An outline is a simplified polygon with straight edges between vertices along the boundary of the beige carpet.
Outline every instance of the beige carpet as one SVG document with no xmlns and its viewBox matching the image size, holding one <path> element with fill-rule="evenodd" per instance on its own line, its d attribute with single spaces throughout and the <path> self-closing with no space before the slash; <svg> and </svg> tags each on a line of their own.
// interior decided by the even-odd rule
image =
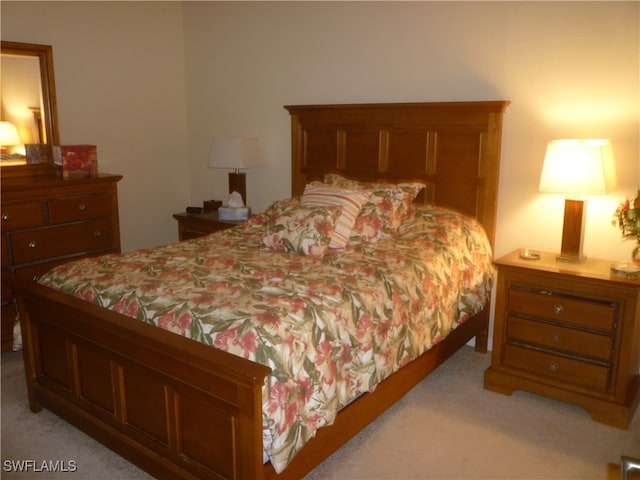
<svg viewBox="0 0 640 480">
<path fill-rule="evenodd" d="M 399 479 L 556 479 L 607 480 L 622 456 L 640 457 L 640 414 L 636 415 L 630 429 L 625 431 L 592 422 L 585 411 L 577 407 L 521 392 L 508 397 L 482 389 L 483 370 L 489 365 L 490 356 L 476 353 L 471 348 L 465 347 L 375 422 L 310 474 L 306 480 Z M 2 354 L 1 449 L 3 479 L 111 479 L 149 479 L 146 474 L 47 411 L 35 415 L 27 409 L 21 353 Z M 77 473 L 19 473 L 6 471 L 7 460 L 60 460 L 77 462 Z"/>
</svg>

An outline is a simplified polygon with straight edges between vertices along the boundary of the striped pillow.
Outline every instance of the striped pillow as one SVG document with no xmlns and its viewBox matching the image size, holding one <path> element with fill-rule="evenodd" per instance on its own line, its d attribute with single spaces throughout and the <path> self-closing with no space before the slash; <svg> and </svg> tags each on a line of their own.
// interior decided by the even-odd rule
<svg viewBox="0 0 640 480">
<path fill-rule="evenodd" d="M 306 185 L 305 190 L 301 199 L 301 205 L 312 206 L 337 206 L 342 207 L 342 212 L 338 219 L 333 235 L 329 244 L 329 248 L 344 248 L 348 242 L 355 224 L 356 219 L 362 207 L 370 197 L 371 192 L 366 190 L 353 190 L 314 182 Z"/>
</svg>

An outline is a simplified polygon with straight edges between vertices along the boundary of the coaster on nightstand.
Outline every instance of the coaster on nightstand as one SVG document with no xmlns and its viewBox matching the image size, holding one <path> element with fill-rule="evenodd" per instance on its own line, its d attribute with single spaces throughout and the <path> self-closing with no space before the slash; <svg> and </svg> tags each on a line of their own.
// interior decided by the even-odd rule
<svg viewBox="0 0 640 480">
<path fill-rule="evenodd" d="M 611 265 L 611 275 L 617 277 L 632 279 L 640 279 L 640 266 L 636 264 L 630 263 L 620 263 Z"/>
<path fill-rule="evenodd" d="M 540 260 L 541 256 L 539 252 L 534 250 L 532 250 L 525 248 L 526 249 L 521 249 L 519 253 L 519 257 L 522 259 L 529 260 Z"/>
</svg>

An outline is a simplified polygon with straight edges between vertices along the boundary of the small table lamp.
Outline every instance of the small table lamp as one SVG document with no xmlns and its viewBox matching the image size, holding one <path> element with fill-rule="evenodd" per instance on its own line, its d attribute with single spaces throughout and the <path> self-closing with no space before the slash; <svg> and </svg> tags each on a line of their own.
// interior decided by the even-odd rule
<svg viewBox="0 0 640 480">
<path fill-rule="evenodd" d="M 557 256 L 558 260 L 581 262 L 587 258 L 582 254 L 583 242 L 583 235 L 586 213 L 584 200 L 578 198 L 579 195 L 594 194 L 604 194 L 616 188 L 616 178 L 614 157 L 610 141 L 603 139 L 563 139 L 553 141 L 548 144 L 539 186 L 539 192 L 572 194 L 575 198 L 566 198 L 565 203 L 561 253 Z"/>
<path fill-rule="evenodd" d="M 258 167 L 262 165 L 258 139 L 254 137 L 227 137 L 214 139 L 208 166 L 211 168 L 230 168 L 236 170 L 233 172 L 229 172 L 229 194 L 235 191 L 241 194 L 245 205 L 247 205 L 246 190 L 246 174 L 239 169 Z"/>
<path fill-rule="evenodd" d="M 1 121 L 0 124 L 0 148 L 2 149 L 2 153 L 6 153 L 7 147 L 14 147 L 22 144 L 18 131 L 16 127 L 13 123 L 5 121 Z"/>
</svg>

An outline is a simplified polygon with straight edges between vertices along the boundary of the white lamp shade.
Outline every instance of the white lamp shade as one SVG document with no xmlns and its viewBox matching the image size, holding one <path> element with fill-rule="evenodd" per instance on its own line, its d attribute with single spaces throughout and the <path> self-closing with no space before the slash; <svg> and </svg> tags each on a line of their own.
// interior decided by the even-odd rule
<svg viewBox="0 0 640 480">
<path fill-rule="evenodd" d="M 0 146 L 4 147 L 7 146 L 12 146 L 21 145 L 22 143 L 16 127 L 13 123 L 4 121 L 0 122 Z"/>
<path fill-rule="evenodd" d="M 610 141 L 605 139 L 562 139 L 553 141 L 548 144 L 539 186 L 539 192 L 578 194 L 604 194 L 616 188 L 617 184 L 615 165 L 612 147 Z"/>
<path fill-rule="evenodd" d="M 262 166 L 262 162 L 258 139 L 254 137 L 241 137 L 214 138 L 208 166 L 211 168 L 221 168 L 242 169 Z"/>
</svg>

